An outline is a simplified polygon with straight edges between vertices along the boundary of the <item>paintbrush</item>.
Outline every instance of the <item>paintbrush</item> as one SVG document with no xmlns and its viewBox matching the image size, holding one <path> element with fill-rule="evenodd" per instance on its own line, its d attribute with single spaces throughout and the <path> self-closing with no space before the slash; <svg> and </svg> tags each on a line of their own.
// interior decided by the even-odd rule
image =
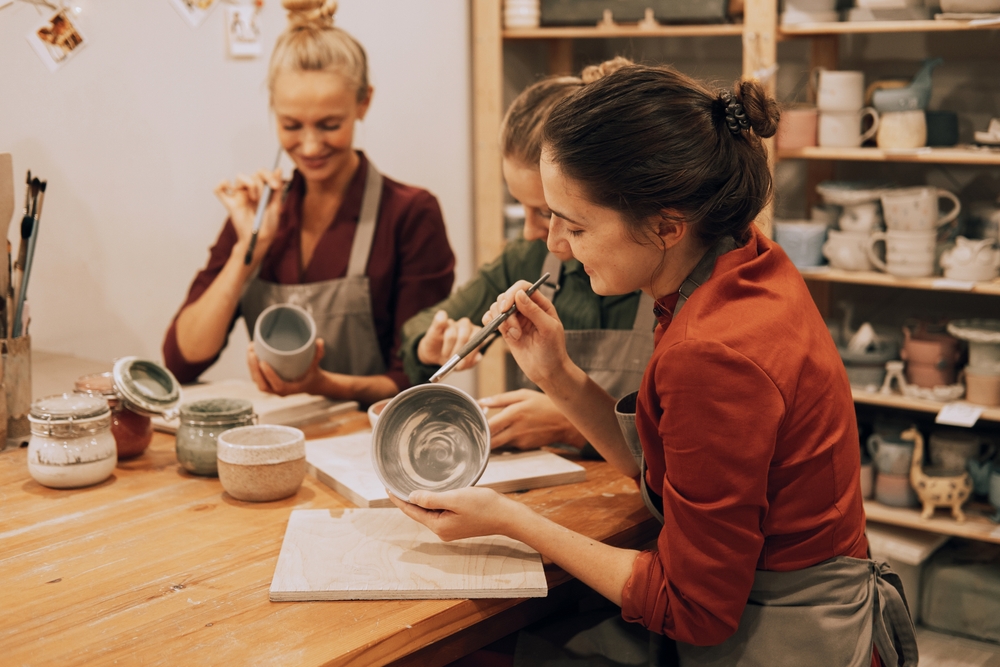
<svg viewBox="0 0 1000 667">
<path fill-rule="evenodd" d="M 13 274 L 11 284 L 13 297 L 19 294 L 27 252 L 27 240 L 32 224 L 31 219 L 33 204 L 33 181 L 30 170 L 28 170 L 26 180 L 25 201 L 21 225 L 17 257 L 13 267 Z M 8 308 L 8 315 L 10 323 L 8 333 L 12 338 L 14 334 L 12 327 L 15 308 Z M 13 301 L 10 306 L 17 306 Z"/>
<path fill-rule="evenodd" d="M 47 185 L 47 181 L 40 181 L 36 178 L 33 182 L 35 193 L 32 209 L 32 215 L 25 218 L 22 224 L 22 242 L 27 232 L 27 247 L 23 267 L 23 273 L 18 292 L 12 333 L 15 338 L 23 335 L 23 324 L 22 320 L 24 311 L 27 290 L 40 224 L 41 207 L 44 201 L 44 195 Z"/>
<path fill-rule="evenodd" d="M 251 262 L 262 220 L 272 192 L 270 185 L 266 183 L 257 207 L 250 240 L 244 262 L 248 266 Z M 283 150 L 280 146 L 272 168 L 272 172 L 278 168 Z"/>
<path fill-rule="evenodd" d="M 499 335 L 498 329 L 501 324 L 517 311 L 516 303 L 512 305 L 485 326 L 460 349 L 436 372 L 432 375 L 429 381 L 435 383 L 445 378 L 462 360 L 481 346 L 493 335 Z M 524 292 L 529 298 L 551 275 L 547 272 Z"/>
</svg>

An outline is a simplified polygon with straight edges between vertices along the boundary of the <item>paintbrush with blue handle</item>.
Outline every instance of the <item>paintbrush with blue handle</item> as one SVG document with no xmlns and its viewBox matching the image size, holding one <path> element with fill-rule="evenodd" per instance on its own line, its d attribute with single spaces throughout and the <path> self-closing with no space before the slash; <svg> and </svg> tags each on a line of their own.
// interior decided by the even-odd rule
<svg viewBox="0 0 1000 667">
<path fill-rule="evenodd" d="M 263 191 L 257 207 L 250 240 L 244 260 L 244 265 L 250 265 L 265 211 L 270 200 L 272 190 L 269 184 L 265 184 Z M 283 150 L 280 146 L 271 172 L 278 168 Z"/>
</svg>

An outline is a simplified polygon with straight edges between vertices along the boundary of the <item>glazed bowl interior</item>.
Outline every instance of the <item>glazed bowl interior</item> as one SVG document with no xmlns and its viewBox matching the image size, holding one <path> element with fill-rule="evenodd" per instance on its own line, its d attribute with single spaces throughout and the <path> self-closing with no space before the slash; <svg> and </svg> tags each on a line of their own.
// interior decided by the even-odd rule
<svg viewBox="0 0 1000 667">
<path fill-rule="evenodd" d="M 379 417 L 382 412 L 392 399 L 388 397 L 387 399 L 383 399 L 374 403 L 368 408 L 367 413 L 371 427 L 374 429 Z"/>
<path fill-rule="evenodd" d="M 375 470 L 382 483 L 397 497 L 406 499 L 413 490 L 443 491 L 471 486 L 479 480 L 488 462 L 490 449 L 489 427 L 482 409 L 470 395 L 449 385 L 428 384 L 411 387 L 393 398 L 383 410 L 374 427 L 372 453 Z"/>
</svg>

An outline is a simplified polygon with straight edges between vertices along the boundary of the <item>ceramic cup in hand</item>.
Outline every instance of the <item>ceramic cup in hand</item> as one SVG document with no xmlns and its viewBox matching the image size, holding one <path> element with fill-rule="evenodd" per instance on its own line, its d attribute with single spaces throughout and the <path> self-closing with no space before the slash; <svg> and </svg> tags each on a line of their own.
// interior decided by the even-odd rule
<svg viewBox="0 0 1000 667">
<path fill-rule="evenodd" d="M 316 325 L 311 315 L 301 307 L 290 304 L 275 304 L 264 310 L 257 319 L 254 327 L 253 344 L 255 354 L 259 360 L 268 363 L 284 381 L 293 381 L 302 377 L 309 368 L 315 355 L 316 337 Z"/>
</svg>

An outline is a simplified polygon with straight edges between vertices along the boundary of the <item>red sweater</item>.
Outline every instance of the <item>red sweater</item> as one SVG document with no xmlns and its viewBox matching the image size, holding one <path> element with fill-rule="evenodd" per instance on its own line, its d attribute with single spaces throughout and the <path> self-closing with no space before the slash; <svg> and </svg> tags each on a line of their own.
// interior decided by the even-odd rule
<svg viewBox="0 0 1000 667">
<path fill-rule="evenodd" d="M 439 302 L 449 295 L 453 283 L 455 259 L 448 241 L 439 205 L 435 197 L 427 191 L 384 178 L 380 207 L 366 273 L 369 278 L 375 328 L 388 375 L 400 389 L 408 388 L 409 382 L 397 353 L 402 325 L 416 313 Z M 308 267 L 301 271 L 301 208 L 305 193 L 305 182 L 299 171 L 294 173 L 282 212 L 277 233 L 262 262 L 259 277 L 266 281 L 289 285 L 318 282 L 344 277 L 360 212 L 368 161 L 360 152 L 361 161 L 334 219 L 319 241 Z M 196 275 L 181 309 L 198 299 L 215 279 L 228 259 L 237 238 L 235 229 L 228 220 L 212 249 L 207 266 Z M 168 330 L 163 346 L 164 363 L 182 383 L 192 382 L 219 357 L 198 363 L 189 363 L 176 345 L 176 315 Z M 238 309 L 230 325 L 230 330 L 240 314 Z"/>
<path fill-rule="evenodd" d="M 641 552 L 623 592 L 622 616 L 652 630 L 693 645 L 716 645 L 735 632 L 747 601 L 756 570 L 788 571 L 808 567 L 839 555 L 867 558 L 865 520 L 860 489 L 860 448 L 852 397 L 844 365 L 800 275 L 780 247 L 755 231 L 748 244 L 718 258 L 712 277 L 696 290 L 673 322 L 663 315 L 655 347 L 638 395 L 636 423 L 647 461 L 648 487 L 662 497 L 665 520 L 655 551 Z"/>
</svg>

